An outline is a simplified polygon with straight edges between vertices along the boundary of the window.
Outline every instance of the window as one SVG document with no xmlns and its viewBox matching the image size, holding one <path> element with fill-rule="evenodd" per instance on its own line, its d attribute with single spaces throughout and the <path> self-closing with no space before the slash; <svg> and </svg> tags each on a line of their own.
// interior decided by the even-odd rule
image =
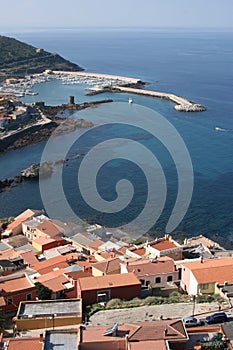
<svg viewBox="0 0 233 350">
<path fill-rule="evenodd" d="M 161 283 L 161 277 L 156 277 L 155 282 L 156 283 Z"/>
<path fill-rule="evenodd" d="M 101 290 L 103 291 L 98 291 L 97 294 L 97 303 L 106 302 L 110 300 L 110 290 Z"/>
<path fill-rule="evenodd" d="M 209 284 L 207 283 L 203 284 L 200 285 L 201 290 L 208 290 L 209 288 Z"/>
<path fill-rule="evenodd" d="M 145 280 L 141 279 L 140 280 L 141 284 L 144 285 L 145 284 Z"/>
<path fill-rule="evenodd" d="M 150 285 L 150 281 L 146 281 L 146 286 L 149 286 Z"/>
<path fill-rule="evenodd" d="M 12 298 L 8 298 L 7 301 L 7 305 L 12 305 L 13 303 L 13 302 Z"/>
<path fill-rule="evenodd" d="M 173 276 L 168 276 L 167 278 L 167 282 L 171 282 L 173 280 Z"/>
<path fill-rule="evenodd" d="M 26 299 L 27 301 L 32 300 L 32 294 L 30 293 L 26 295 Z"/>
</svg>

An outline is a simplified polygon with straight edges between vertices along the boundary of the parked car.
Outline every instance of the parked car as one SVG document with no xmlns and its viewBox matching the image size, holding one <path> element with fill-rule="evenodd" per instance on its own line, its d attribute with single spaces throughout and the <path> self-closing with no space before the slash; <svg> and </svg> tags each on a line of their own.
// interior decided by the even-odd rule
<svg viewBox="0 0 233 350">
<path fill-rule="evenodd" d="M 220 323 L 228 321 L 228 317 L 227 317 L 226 313 L 222 312 L 218 312 L 220 313 L 215 313 L 209 316 L 207 316 L 205 320 L 207 324 L 213 324 Z"/>
<path fill-rule="evenodd" d="M 202 324 L 202 322 L 198 319 L 194 317 L 187 317 L 183 319 L 183 324 L 184 322 L 185 327 L 190 327 L 201 326 Z"/>
</svg>

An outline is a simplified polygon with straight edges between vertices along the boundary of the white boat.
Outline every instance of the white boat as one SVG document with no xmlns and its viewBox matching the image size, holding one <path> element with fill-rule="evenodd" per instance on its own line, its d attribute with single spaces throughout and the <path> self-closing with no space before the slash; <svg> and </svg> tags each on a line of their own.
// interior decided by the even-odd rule
<svg viewBox="0 0 233 350">
<path fill-rule="evenodd" d="M 132 105 L 133 101 L 130 97 L 128 101 L 130 105 L 131 103 Z"/>
</svg>

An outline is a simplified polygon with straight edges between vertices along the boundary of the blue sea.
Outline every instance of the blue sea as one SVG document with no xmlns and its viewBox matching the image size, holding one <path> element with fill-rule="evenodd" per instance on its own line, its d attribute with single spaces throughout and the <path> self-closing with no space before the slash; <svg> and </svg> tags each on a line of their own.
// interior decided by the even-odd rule
<svg viewBox="0 0 233 350">
<path fill-rule="evenodd" d="M 145 175 L 141 169 L 123 157 L 108 162 L 100 169 L 97 179 L 97 185 L 100 195 L 107 201 L 117 199 L 116 184 L 120 179 L 126 179 L 132 183 L 135 191 L 132 201 L 126 208 L 115 213 L 104 213 L 88 206 L 83 199 L 77 185 L 78 170 L 83 158 L 74 155 L 85 154 L 94 146 L 107 139 L 128 138 L 139 142 L 156 155 L 163 169 L 167 182 L 167 195 L 164 210 L 150 232 L 163 233 L 176 199 L 178 184 L 176 166 L 164 146 L 154 139 L 152 135 L 129 125 L 105 124 L 113 121 L 116 114 L 127 123 L 127 114 L 132 119 L 137 105 L 142 106 L 159 113 L 174 127 L 183 139 L 191 157 L 194 174 L 194 187 L 192 199 L 187 213 L 173 233 L 180 238 L 193 235 L 204 234 L 219 241 L 225 246 L 233 247 L 233 59 L 233 32 L 209 32 L 162 29 L 154 29 L 121 30 L 79 29 L 42 30 L 35 32 L 10 33 L 10 36 L 46 50 L 57 53 L 83 67 L 86 71 L 134 77 L 149 83 L 145 88 L 153 90 L 173 93 L 187 98 L 208 108 L 205 112 L 191 113 L 176 112 L 173 108 L 174 104 L 168 101 L 137 95 L 107 93 L 94 96 L 86 96 L 83 86 L 65 85 L 56 80 L 33 86 L 40 95 L 24 98 L 26 102 L 44 101 L 48 104 L 54 105 L 67 102 L 70 95 L 74 95 L 77 102 L 111 98 L 114 103 L 74 113 L 71 117 L 89 119 L 99 126 L 82 137 L 71 147 L 63 169 L 55 168 L 55 174 L 63 171 L 62 178 L 64 190 L 68 201 L 76 214 L 82 218 L 108 226 L 119 227 L 132 220 L 140 214 L 145 204 L 148 190 Z M 28 207 L 38 209 L 43 208 L 38 181 L 25 181 L 24 182 L 0 194 L 0 217 L 15 215 Z M 41 142 L 30 146 L 0 155 L 0 178 L 12 177 L 31 164 L 39 162 L 46 142 Z M 71 214 L 62 205 L 55 187 L 51 188 L 47 182 L 50 205 L 57 208 L 58 216 L 67 221 L 72 219 Z M 60 160 L 63 148 L 69 141 L 69 135 L 58 138 L 53 150 L 54 159 Z M 133 98 L 133 105 L 129 106 L 128 98 Z M 123 149 L 127 156 L 127 142 Z M 223 129 L 217 132 L 216 127 Z"/>
</svg>

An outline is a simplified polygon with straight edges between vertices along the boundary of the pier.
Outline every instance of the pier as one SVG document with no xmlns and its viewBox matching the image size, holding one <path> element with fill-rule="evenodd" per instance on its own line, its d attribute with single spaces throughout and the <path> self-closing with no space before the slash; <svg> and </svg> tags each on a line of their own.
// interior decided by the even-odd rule
<svg viewBox="0 0 233 350">
<path fill-rule="evenodd" d="M 195 112 L 204 111 L 207 109 L 203 106 L 195 103 L 191 101 L 186 98 L 169 93 L 152 91 L 150 90 L 141 89 L 142 85 L 146 84 L 138 78 L 133 78 L 121 76 L 105 74 L 94 73 L 86 72 L 77 72 L 55 71 L 51 72 L 56 76 L 63 76 L 74 77 L 82 79 L 89 79 L 104 80 L 104 83 L 98 84 L 92 84 L 95 85 L 87 89 L 91 91 L 86 94 L 89 95 L 93 95 L 102 93 L 107 92 L 118 92 L 134 94 L 149 96 L 169 100 L 175 103 L 174 109 L 178 111 L 191 112 Z"/>
<path fill-rule="evenodd" d="M 78 77 L 87 78 L 103 79 L 110 80 L 119 80 L 123 82 L 125 82 L 125 84 L 144 84 L 140 79 L 127 77 L 114 75 L 107 74 L 103 74 L 79 71 L 75 72 L 69 71 L 52 71 L 53 74 L 69 75 Z"/>
</svg>

